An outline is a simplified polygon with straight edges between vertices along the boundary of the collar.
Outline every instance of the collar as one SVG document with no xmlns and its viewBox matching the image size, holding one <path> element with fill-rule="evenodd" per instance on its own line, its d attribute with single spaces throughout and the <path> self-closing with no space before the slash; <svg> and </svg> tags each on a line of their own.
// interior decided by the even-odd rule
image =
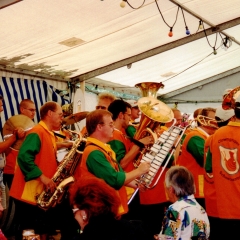
<svg viewBox="0 0 240 240">
<path fill-rule="evenodd" d="M 50 132 L 46 124 L 44 124 L 46 123 L 41 120 L 39 123 L 39 125 L 40 125 L 53 136 L 54 136 L 54 134 L 51 130 Z"/>
<path fill-rule="evenodd" d="M 209 137 L 209 135 L 206 131 L 199 127 L 197 127 L 196 130 L 200 132 L 207 137 Z"/>
<path fill-rule="evenodd" d="M 87 139 L 88 144 L 89 143 L 93 143 L 93 144 L 98 146 L 104 150 L 106 152 L 115 160 L 116 160 L 116 156 L 115 152 L 111 149 L 110 145 L 102 142 L 95 138 L 89 137 Z"/>
<path fill-rule="evenodd" d="M 195 199 L 195 198 L 193 194 L 191 195 L 185 196 L 178 199 L 178 201 L 187 200 L 192 199 L 190 200 Z"/>
<path fill-rule="evenodd" d="M 227 124 L 230 126 L 235 126 L 239 127 L 240 126 L 240 122 L 235 122 L 231 121 Z"/>
<path fill-rule="evenodd" d="M 55 150 L 56 152 L 57 150 L 56 141 L 55 136 L 53 131 L 49 131 L 49 130 L 46 124 L 42 120 L 39 122 L 39 126 L 40 125 L 50 134 L 52 143 Z"/>
</svg>

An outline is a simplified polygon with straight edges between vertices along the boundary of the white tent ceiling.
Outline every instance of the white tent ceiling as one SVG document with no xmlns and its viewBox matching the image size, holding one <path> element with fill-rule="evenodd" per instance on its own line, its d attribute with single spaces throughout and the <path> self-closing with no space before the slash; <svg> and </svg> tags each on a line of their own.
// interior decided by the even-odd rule
<svg viewBox="0 0 240 240">
<path fill-rule="evenodd" d="M 154 0 L 146 0 L 141 8 L 133 9 L 126 4 L 125 8 L 120 8 L 120 1 L 96 0 L 24 0 L 0 10 L 1 37 L 0 42 L 0 68 L 11 70 L 16 68 L 22 71 L 34 71 L 39 74 L 47 74 L 65 80 L 71 79 L 74 83 L 84 80 L 86 84 L 95 85 L 105 88 L 109 86 L 120 91 L 136 91 L 135 84 L 142 82 L 163 82 L 165 86 L 159 93 L 167 94 L 201 81 L 206 81 L 214 76 L 233 71 L 239 71 L 240 55 L 240 0 L 171 0 L 158 0 L 157 3 L 168 26 L 164 22 Z M 173 28 L 173 37 L 168 37 L 169 27 L 175 22 L 178 6 L 182 6 L 186 23 L 192 35 L 187 36 L 182 11 L 179 10 L 177 21 Z M 229 35 L 233 45 L 226 51 L 220 47 L 222 39 Z M 208 37 L 206 38 L 203 30 L 198 30 L 199 19 L 203 20 Z M 142 4 L 144 0 L 127 0 L 132 6 L 137 7 Z M 213 54 L 213 47 L 216 41 L 217 56 Z M 125 66 L 131 64 L 131 69 Z"/>
</svg>

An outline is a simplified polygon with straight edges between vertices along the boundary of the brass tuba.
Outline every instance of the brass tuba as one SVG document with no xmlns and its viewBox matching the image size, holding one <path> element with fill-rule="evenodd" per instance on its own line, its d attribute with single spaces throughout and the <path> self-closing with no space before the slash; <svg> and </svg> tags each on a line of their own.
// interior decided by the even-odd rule
<svg viewBox="0 0 240 240">
<path fill-rule="evenodd" d="M 162 123 L 166 123 L 172 121 L 174 115 L 171 109 L 167 105 L 160 101 L 156 99 L 158 89 L 163 88 L 164 85 L 162 83 L 148 82 L 145 82 L 134 85 L 139 88 L 140 88 L 143 95 L 143 97 L 138 100 L 138 106 L 141 112 L 141 117 L 139 125 L 133 139 L 139 140 L 144 137 L 151 135 L 154 139 L 154 142 L 157 141 L 157 134 L 153 131 Z M 138 159 L 133 163 L 136 168 L 139 165 L 141 160 L 138 156 Z M 140 154 L 142 155 L 145 153 L 143 152 Z"/>
<path fill-rule="evenodd" d="M 227 94 L 223 100 L 222 104 L 222 108 L 225 110 L 234 109 L 235 107 L 235 103 L 237 98 L 240 94 L 240 86 L 237 87 L 233 89 Z"/>
</svg>

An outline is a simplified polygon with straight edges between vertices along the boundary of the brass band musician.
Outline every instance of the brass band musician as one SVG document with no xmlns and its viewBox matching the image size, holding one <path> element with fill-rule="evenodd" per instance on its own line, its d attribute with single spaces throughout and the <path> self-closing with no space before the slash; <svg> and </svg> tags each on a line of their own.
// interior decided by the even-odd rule
<svg viewBox="0 0 240 240">
<path fill-rule="evenodd" d="M 4 179 L 4 183 L 7 184 L 9 189 L 10 189 L 12 182 L 15 170 L 16 165 L 16 161 L 18 153 L 18 150 L 9 148 L 6 152 L 6 165 L 4 169 L 4 173 L 3 177 Z M 20 102 L 19 106 L 19 110 L 21 115 L 27 116 L 29 119 L 33 120 L 35 116 L 36 110 L 35 104 L 32 100 L 28 99 L 24 99 Z"/>
<path fill-rule="evenodd" d="M 183 142 L 182 146 L 182 150 L 181 154 L 177 160 L 177 165 L 184 166 L 193 173 L 195 179 L 194 179 L 196 187 L 196 191 L 195 196 L 200 205 L 205 208 L 204 199 L 204 171 L 203 167 L 204 159 L 204 145 L 207 138 L 214 133 L 218 126 L 214 124 L 204 124 L 204 122 L 198 121 L 198 126 L 190 131 L 186 136 Z M 201 112 L 201 117 L 211 119 L 215 121 L 215 115 L 216 109 L 212 108 L 203 108 Z"/>
<path fill-rule="evenodd" d="M 126 191 L 124 186 L 134 184 L 136 178 L 140 176 L 144 173 L 148 172 L 150 163 L 143 163 L 136 169 L 128 173 L 124 172 L 121 166 L 116 160 L 116 154 L 110 147 L 107 143 L 113 137 L 114 125 L 112 115 L 109 111 L 99 109 L 89 113 L 86 119 L 86 125 L 87 131 L 89 135 L 85 148 L 83 152 L 82 159 L 80 165 L 75 172 L 75 176 L 77 177 L 81 174 L 84 176 L 94 176 L 102 179 L 117 191 L 121 200 L 121 206 L 119 209 L 119 215 L 125 214 L 128 210 L 127 201 L 127 196 Z M 121 113 L 121 116 L 125 115 L 129 113 Z"/>
<path fill-rule="evenodd" d="M 74 232 L 74 224 L 71 224 L 71 218 L 72 214 L 71 209 L 64 206 L 65 202 L 55 207 L 45 211 L 38 207 L 36 197 L 44 190 L 52 192 L 55 190 L 56 186 L 52 179 L 51 179 L 57 168 L 56 154 L 57 150 L 55 139 L 53 131 L 59 129 L 62 123 L 63 115 L 61 106 L 55 102 L 46 102 L 40 109 L 40 113 L 41 121 L 29 131 L 20 149 L 17 161 L 18 163 L 10 191 L 10 195 L 15 199 L 17 230 L 15 238 L 17 240 L 22 239 L 22 229 L 34 229 L 36 234 L 39 234 L 43 240 L 48 239 L 49 232 L 54 228 L 59 219 L 58 212 L 65 216 L 60 220 L 60 227 L 62 238 L 67 240 Z"/>
</svg>

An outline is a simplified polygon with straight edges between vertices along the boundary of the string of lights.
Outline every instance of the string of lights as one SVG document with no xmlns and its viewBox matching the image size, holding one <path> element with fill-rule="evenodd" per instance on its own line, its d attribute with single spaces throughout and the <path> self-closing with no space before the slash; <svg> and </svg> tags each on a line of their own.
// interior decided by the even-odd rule
<svg viewBox="0 0 240 240">
<path fill-rule="evenodd" d="M 186 23 L 185 17 L 182 7 L 181 9 L 182 13 L 185 25 L 186 33 L 186 35 L 190 35 L 190 32 Z"/>
<path fill-rule="evenodd" d="M 203 30 L 206 38 L 209 46 L 213 48 L 213 54 L 216 55 L 217 53 L 216 48 L 217 38 L 218 34 L 216 32 L 215 36 L 216 35 L 214 46 L 211 45 L 207 36 L 206 31 L 204 25 L 205 24 L 201 24 L 203 25 Z"/>
<path fill-rule="evenodd" d="M 177 5 L 178 7 L 175 20 L 172 26 L 167 23 L 157 2 L 157 0 L 154 0 L 156 4 L 158 10 L 161 16 L 163 21 L 170 29 L 168 36 L 171 37 L 173 36 L 173 28 L 175 25 L 177 21 L 178 17 L 179 9 L 181 9 L 184 22 L 186 31 L 186 35 L 191 35 L 190 31 L 187 25 L 183 9 L 180 5 Z M 206 31 L 204 27 L 204 23 L 203 23 L 202 19 L 199 19 L 199 23 L 197 31 L 203 30 L 206 38 L 209 45 L 213 50 L 213 54 L 216 55 L 217 53 L 216 48 L 217 36 L 217 32 L 214 46 L 211 45 L 207 36 Z M 231 46 L 232 42 L 230 38 L 229 37 L 225 37 L 225 38 L 222 42 L 223 48 L 226 50 Z M 120 5 L 121 7 L 125 7 L 126 3 L 133 9 L 138 9 L 142 7 L 144 5 L 145 1 L 146 0 L 143 0 L 142 4 L 138 7 L 136 8 L 131 5 L 128 0 L 122 0 L 121 4 Z"/>
<path fill-rule="evenodd" d="M 173 28 L 177 21 L 179 10 L 180 7 L 178 7 L 175 20 L 172 26 L 169 25 L 165 20 L 163 15 L 157 2 L 157 0 L 155 0 L 156 5 L 161 16 L 164 22 L 170 29 L 169 33 L 168 34 L 169 37 L 172 37 L 173 35 Z"/>
<path fill-rule="evenodd" d="M 122 0 L 122 3 L 121 1 L 120 5 L 123 9 L 126 5 L 126 3 L 133 9 L 138 9 L 142 7 L 144 5 L 145 1 L 146 0 L 143 0 L 143 3 L 138 7 L 134 7 L 130 4 L 128 0 Z"/>
</svg>

